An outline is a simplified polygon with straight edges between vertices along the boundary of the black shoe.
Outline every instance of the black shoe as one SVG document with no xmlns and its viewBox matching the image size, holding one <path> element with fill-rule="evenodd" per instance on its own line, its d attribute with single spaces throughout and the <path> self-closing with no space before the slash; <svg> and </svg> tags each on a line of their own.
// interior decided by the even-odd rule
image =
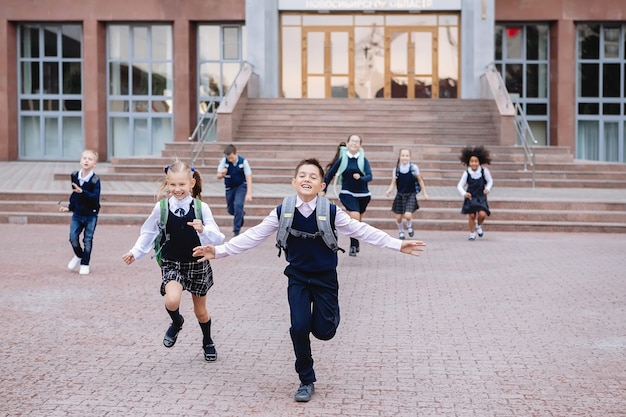
<svg viewBox="0 0 626 417">
<path fill-rule="evenodd" d="M 356 246 L 351 246 L 349 252 L 349 256 L 356 256 L 356 255 L 358 251 Z"/>
<path fill-rule="evenodd" d="M 310 401 L 312 396 L 314 392 L 314 385 L 315 384 L 312 383 L 308 384 L 300 384 L 300 385 L 296 392 L 294 396 L 295 401 L 300 402 L 306 402 Z"/>
<path fill-rule="evenodd" d="M 180 325 L 180 327 L 175 327 L 173 323 L 170 326 L 166 332 L 163 341 L 164 346 L 168 348 L 169 348 L 173 347 L 177 340 L 178 335 L 181 329 L 184 322 L 184 318 L 181 316 L 182 321 Z"/>
<path fill-rule="evenodd" d="M 240 232 L 238 231 L 233 231 L 233 235 L 234 237 L 238 236 Z"/>
<path fill-rule="evenodd" d="M 211 344 L 203 346 L 204 354 L 204 359 L 209 362 L 216 361 L 217 357 L 217 353 L 215 347 L 215 346 L 212 342 Z"/>
</svg>

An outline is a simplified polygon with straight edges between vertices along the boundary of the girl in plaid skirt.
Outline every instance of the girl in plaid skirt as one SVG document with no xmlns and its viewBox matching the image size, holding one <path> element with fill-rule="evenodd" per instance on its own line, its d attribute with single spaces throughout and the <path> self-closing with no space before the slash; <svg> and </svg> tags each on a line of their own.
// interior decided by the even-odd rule
<svg viewBox="0 0 626 417">
<path fill-rule="evenodd" d="M 392 210 L 396 215 L 396 222 L 399 232 L 399 239 L 405 239 L 405 234 L 404 230 L 405 226 L 410 237 L 414 237 L 414 231 L 412 227 L 412 213 L 419 209 L 417 198 L 417 193 L 423 190 L 424 199 L 428 201 L 428 194 L 424 182 L 417 165 L 410 162 L 411 158 L 411 154 L 409 149 L 400 149 L 396 166 L 393 171 L 392 180 L 388 189 L 385 195 L 389 196 L 395 187 L 397 192 L 392 205 Z"/>
<path fill-rule="evenodd" d="M 202 340 L 205 361 L 215 361 L 218 357 L 211 335 L 211 319 L 206 306 L 206 294 L 213 284 L 212 268 L 208 261 L 199 262 L 192 255 L 193 247 L 209 244 L 214 245 L 223 243 L 225 236 L 220 231 L 207 204 L 201 203 L 201 215 L 195 212 L 196 206 L 193 198 L 200 198 L 202 183 L 199 173 L 177 159 L 172 165 L 165 168 L 166 177 L 157 195 L 167 197 L 168 215 L 165 227 L 166 237 L 165 242 L 160 249 L 162 258 L 161 265 L 162 278 L 161 293 L 165 299 L 165 307 L 172 321 L 165 334 L 163 341 L 164 347 L 173 347 L 185 320 L 179 311 L 183 289 L 191 293 L 195 313 L 203 334 Z M 132 249 L 122 256 L 125 263 L 130 264 L 152 251 L 154 240 L 160 237 L 161 203 L 157 202 L 150 215 L 141 228 L 140 235 Z"/>
</svg>

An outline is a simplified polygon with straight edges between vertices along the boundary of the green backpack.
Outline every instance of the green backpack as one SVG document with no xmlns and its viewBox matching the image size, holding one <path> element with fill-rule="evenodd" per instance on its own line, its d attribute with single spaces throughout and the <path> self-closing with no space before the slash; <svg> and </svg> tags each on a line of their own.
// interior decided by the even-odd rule
<svg viewBox="0 0 626 417">
<path fill-rule="evenodd" d="M 160 199 L 160 214 L 158 226 L 159 228 L 159 234 L 154 241 L 154 250 L 155 252 L 152 258 L 156 258 L 157 263 L 160 267 L 162 264 L 162 250 L 165 245 L 170 239 L 170 235 L 166 232 L 166 228 L 169 211 L 168 199 Z M 195 218 L 202 220 L 202 201 L 196 197 L 194 200 L 194 206 Z"/>
</svg>

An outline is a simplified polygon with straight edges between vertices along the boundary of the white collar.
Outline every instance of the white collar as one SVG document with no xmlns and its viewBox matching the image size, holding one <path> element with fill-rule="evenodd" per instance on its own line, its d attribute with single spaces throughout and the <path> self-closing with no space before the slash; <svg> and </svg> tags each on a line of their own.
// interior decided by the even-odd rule
<svg viewBox="0 0 626 417">
<path fill-rule="evenodd" d="M 169 201 L 170 211 L 175 212 L 178 208 L 182 208 L 185 212 L 188 210 L 193 199 L 192 199 L 191 195 L 187 195 L 186 197 L 181 200 L 179 200 L 174 196 L 170 196 Z"/>
<path fill-rule="evenodd" d="M 89 181 L 93 174 L 93 169 L 88 172 L 84 177 L 81 177 L 81 174 L 83 170 L 81 168 L 78 173 L 78 179 L 85 182 Z"/>
</svg>

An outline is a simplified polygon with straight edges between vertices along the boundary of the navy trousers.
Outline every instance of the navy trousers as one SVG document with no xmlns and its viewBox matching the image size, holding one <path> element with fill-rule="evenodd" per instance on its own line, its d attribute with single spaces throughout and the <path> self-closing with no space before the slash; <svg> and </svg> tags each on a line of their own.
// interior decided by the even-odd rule
<svg viewBox="0 0 626 417">
<path fill-rule="evenodd" d="M 290 309 L 291 324 L 290 333 L 296 358 L 295 369 L 299 376 L 301 383 L 308 384 L 316 381 L 311 350 L 310 334 L 321 340 L 329 340 L 333 338 L 339 325 L 340 319 L 338 300 L 338 285 L 336 269 L 322 273 L 305 273 L 287 265 L 284 273 L 288 278 L 288 298 Z"/>
<path fill-rule="evenodd" d="M 244 208 L 245 198 L 247 191 L 247 183 L 243 182 L 240 186 L 230 188 L 226 190 L 226 196 L 227 210 L 229 214 L 234 216 L 233 223 L 233 232 L 239 233 L 244 220 Z"/>
</svg>

